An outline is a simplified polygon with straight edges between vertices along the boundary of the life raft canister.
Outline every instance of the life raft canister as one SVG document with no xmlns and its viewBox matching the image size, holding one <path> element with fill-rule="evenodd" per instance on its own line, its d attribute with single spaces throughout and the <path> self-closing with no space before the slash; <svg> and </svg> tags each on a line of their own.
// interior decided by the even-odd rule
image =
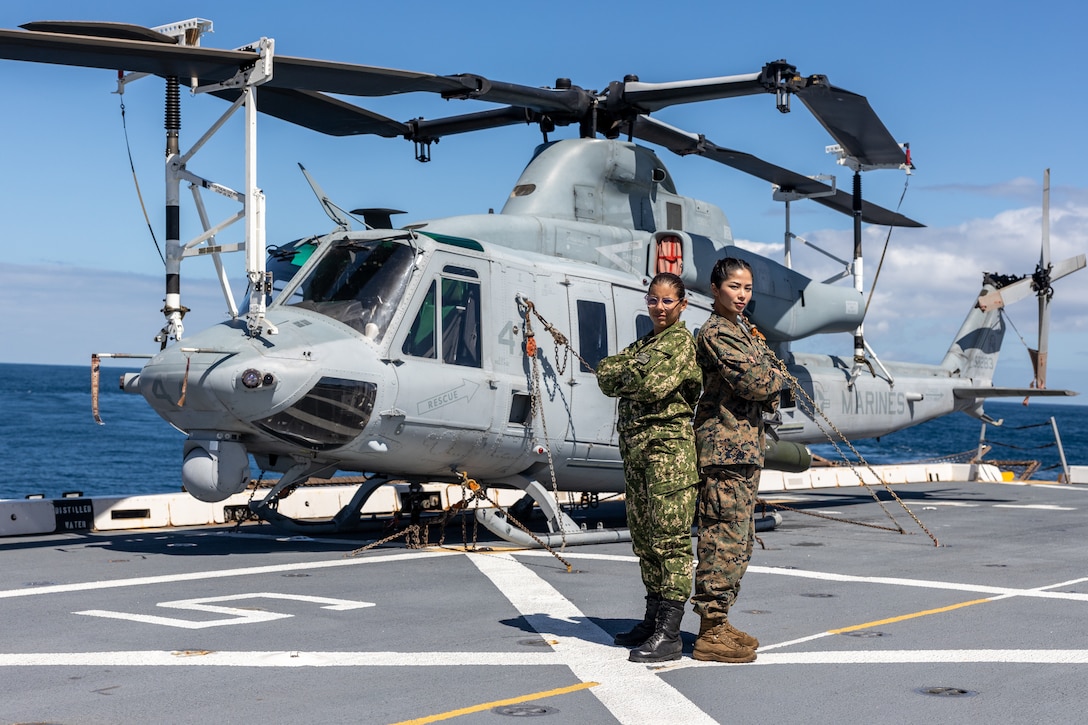
<svg viewBox="0 0 1088 725">
<path fill-rule="evenodd" d="M 656 273 L 668 272 L 679 275 L 683 267 L 683 253 L 680 239 L 675 236 L 664 236 L 657 241 L 656 268 Z"/>
</svg>

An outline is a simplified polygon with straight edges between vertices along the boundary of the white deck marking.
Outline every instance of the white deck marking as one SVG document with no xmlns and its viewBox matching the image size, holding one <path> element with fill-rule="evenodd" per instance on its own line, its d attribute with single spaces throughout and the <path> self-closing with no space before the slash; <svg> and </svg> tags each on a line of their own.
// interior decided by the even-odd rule
<svg viewBox="0 0 1088 725">
<path fill-rule="evenodd" d="M 166 575 L 23 588 L 19 589 L 0 590 L 0 599 L 61 593 L 76 592 L 188 581 L 199 581 L 240 576 L 365 565 L 443 556 L 463 555 L 463 551 L 443 550 L 411 551 L 401 553 L 348 559 L 342 558 L 312 562 L 194 572 L 182 574 Z"/>
<path fill-rule="evenodd" d="M 1016 664 L 1088 664 L 1088 650 L 910 650 L 806 652 L 790 653 L 786 652 L 764 653 L 761 646 L 759 657 L 751 665 L 892 664 L 991 663 Z M 716 663 L 703 663 L 692 660 L 690 666 L 697 667 Z"/>
<path fill-rule="evenodd" d="M 562 645 L 557 652 L 533 653 L 489 652 L 415 652 L 411 653 L 360 651 L 215 651 L 205 652 L 159 651 L 0 653 L 0 667 L 73 666 L 109 667 L 188 666 L 290 668 L 319 667 L 454 667 L 463 665 L 478 666 L 571 666 L 570 652 Z M 1025 650 L 1005 649 L 975 650 L 893 650 L 885 651 L 761 652 L 756 662 L 739 665 L 700 662 L 688 659 L 669 663 L 661 672 L 697 667 L 722 667 L 770 665 L 981 663 L 1028 664 L 1088 664 L 1088 650 Z M 644 679 L 669 687 L 647 668 L 623 660 L 621 682 L 614 684 L 612 696 L 624 696 L 627 708 L 635 709 L 633 699 L 642 696 L 653 700 L 654 694 L 643 689 Z M 589 690 L 600 696 L 606 680 L 616 674 L 586 660 L 585 665 L 595 668 L 586 679 L 603 683 Z M 656 723 L 672 721 L 660 719 L 670 706 L 654 701 L 649 706 L 661 709 L 656 718 L 648 715 L 622 721 Z M 621 717 L 615 707 L 612 714 Z"/>
<path fill-rule="evenodd" d="M 203 629 L 213 627 L 264 622 L 295 616 L 290 614 L 259 610 L 209 605 L 208 602 L 236 601 L 260 598 L 303 601 L 321 605 L 325 609 L 340 611 L 376 606 L 372 603 L 312 596 L 264 592 L 259 592 L 163 602 L 157 603 L 158 607 L 198 611 L 226 615 L 220 619 L 197 621 L 151 615 L 145 615 L 105 610 L 88 610 L 73 612 L 78 615 L 94 616 L 190 629 Z"/>
<path fill-rule="evenodd" d="M 1048 592 L 1045 588 L 1025 589 L 928 580 L 887 577 L 876 577 L 836 574 L 832 573 L 758 566 L 749 566 L 748 573 L 772 574 L 828 581 L 892 585 L 1010 596 L 1018 596 L 1079 601 L 1088 601 L 1088 593 Z"/>
<path fill-rule="evenodd" d="M 499 652 L 437 652 L 309 651 L 135 651 L 31 653 L 0 653 L 0 666 L 202 666 L 225 667 L 387 667 L 394 666 L 417 667 L 452 667 L 464 665 L 483 666 L 561 666 L 565 664 L 555 652 L 527 653 Z"/>
<path fill-rule="evenodd" d="M 993 508 L 1021 509 L 1059 511 L 1076 511 L 1077 507 L 1067 507 L 1049 504 L 994 504 Z"/>
<path fill-rule="evenodd" d="M 1000 594 L 978 602 L 983 603 L 1032 594 L 1055 588 L 1075 585 L 1088 581 L 1088 577 L 1085 577 L 1044 586 L 1029 590 L 1022 590 Z M 791 646 L 834 635 L 843 630 L 826 631 L 784 642 L 762 646 L 760 650 L 761 655 L 769 650 Z"/>
<path fill-rule="evenodd" d="M 867 583 L 1001 595 L 1010 597 L 1017 596 L 1084 601 L 1088 601 L 1088 593 L 1050 592 L 1046 589 L 1086 582 L 1088 578 L 1071 580 L 1063 583 L 1028 589 L 990 586 L 932 580 L 838 574 L 837 573 L 750 565 L 746 573 L 767 574 L 829 581 Z M 585 554 L 574 552 L 564 552 L 563 556 L 567 559 L 626 561 L 637 563 L 637 557 L 630 555 L 611 555 Z M 551 557 L 551 553 L 533 550 L 516 552 L 519 556 Z"/>
<path fill-rule="evenodd" d="M 601 684 L 590 690 L 620 722 L 657 724 L 668 722 L 691 724 L 716 722 L 646 666 L 627 661 L 627 648 L 619 648 L 612 644 L 612 636 L 596 625 L 568 600 L 530 569 L 506 554 L 469 557 L 471 561 L 491 580 L 538 633 L 558 641 L 554 646 L 562 661 L 582 682 L 595 681 Z"/>
</svg>

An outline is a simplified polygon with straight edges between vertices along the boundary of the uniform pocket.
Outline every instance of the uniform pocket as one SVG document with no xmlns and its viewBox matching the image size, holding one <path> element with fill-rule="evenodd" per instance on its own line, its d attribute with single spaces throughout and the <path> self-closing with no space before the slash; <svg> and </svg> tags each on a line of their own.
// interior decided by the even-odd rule
<svg viewBox="0 0 1088 725">
<path fill-rule="evenodd" d="M 652 495 L 666 495 L 696 485 L 698 481 L 694 440 L 680 438 L 650 439 L 646 442 L 645 457 L 647 467 L 646 478 Z"/>
<path fill-rule="evenodd" d="M 758 467 L 750 465 L 737 465 L 739 466 L 714 467 L 707 471 L 700 488 L 698 511 L 699 517 L 725 522 L 741 522 L 751 518 L 758 489 Z"/>
</svg>

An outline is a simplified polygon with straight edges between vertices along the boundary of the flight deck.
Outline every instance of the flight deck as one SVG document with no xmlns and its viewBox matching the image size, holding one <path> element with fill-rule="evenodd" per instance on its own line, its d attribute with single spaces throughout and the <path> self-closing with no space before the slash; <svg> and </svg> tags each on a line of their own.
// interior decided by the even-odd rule
<svg viewBox="0 0 1088 725">
<path fill-rule="evenodd" d="M 0 723 L 276 722 L 377 723 L 427 722 L 502 723 L 510 717 L 535 716 L 554 723 L 873 722 L 1070 722 L 1080 718 L 1088 699 L 1082 686 L 1088 667 L 1088 565 L 1085 550 L 1088 489 L 1080 486 L 934 482 L 896 486 L 897 492 L 939 545 L 908 518 L 896 515 L 905 533 L 887 531 L 888 517 L 865 488 L 766 494 L 789 507 L 776 529 L 762 533 L 731 620 L 762 641 L 754 664 L 697 663 L 689 656 L 699 620 L 689 609 L 683 623 L 685 650 L 680 661 L 650 666 L 631 663 L 611 639 L 641 615 L 642 593 L 637 563 L 627 543 L 601 543 L 550 551 L 512 548 L 471 522 L 446 526 L 443 544 L 410 550 L 401 539 L 374 546 L 384 530 L 321 538 L 287 534 L 263 523 L 131 531 L 19 536 L 0 539 L 6 585 L 0 593 L 6 627 L 0 654 Z M 592 512 L 609 525 L 622 525 L 622 505 Z"/>
</svg>

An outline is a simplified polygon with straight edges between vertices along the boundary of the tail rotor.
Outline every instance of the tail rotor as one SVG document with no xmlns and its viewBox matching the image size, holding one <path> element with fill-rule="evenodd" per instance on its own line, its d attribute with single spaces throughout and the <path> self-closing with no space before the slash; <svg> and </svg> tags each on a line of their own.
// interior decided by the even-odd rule
<svg viewBox="0 0 1088 725">
<path fill-rule="evenodd" d="M 1045 389 L 1049 330 L 1049 305 L 1054 293 L 1051 284 L 1051 275 L 1053 268 L 1050 261 L 1049 219 L 1050 169 L 1044 171 L 1042 219 L 1042 237 L 1039 263 L 1032 278 L 1032 287 L 1035 291 L 1038 299 L 1038 346 L 1035 350 L 1028 349 L 1032 361 L 1034 376 L 1031 387 L 1038 389 Z M 1029 398 L 1025 398 L 1023 402 L 1027 404 Z"/>
<path fill-rule="evenodd" d="M 1054 292 L 1052 285 L 1057 280 L 1085 267 L 1086 259 L 1083 253 L 1052 264 L 1050 257 L 1049 219 L 1050 169 L 1044 172 L 1042 222 L 1042 237 L 1039 262 L 1034 273 L 1019 278 L 997 275 L 991 277 L 1009 279 L 1010 283 L 988 292 L 979 297 L 976 305 L 983 311 L 1003 308 L 1034 293 L 1038 300 L 1038 345 L 1036 349 L 1028 349 L 1032 364 L 1034 377 L 1029 389 L 1045 391 L 1050 314 L 1049 308 Z M 1029 401 L 1025 398 L 1024 405 Z"/>
</svg>

